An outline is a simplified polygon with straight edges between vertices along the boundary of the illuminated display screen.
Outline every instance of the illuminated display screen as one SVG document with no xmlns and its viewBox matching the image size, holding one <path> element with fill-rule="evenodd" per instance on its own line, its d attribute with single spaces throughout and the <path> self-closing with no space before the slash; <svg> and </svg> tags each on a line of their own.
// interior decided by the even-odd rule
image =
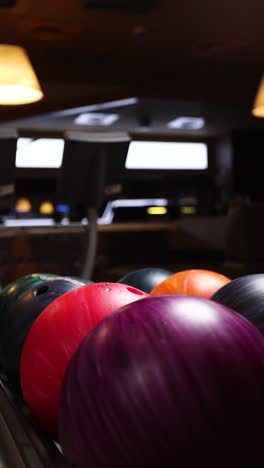
<svg viewBox="0 0 264 468">
<path fill-rule="evenodd" d="M 208 149 L 206 143 L 186 142 L 168 142 L 146 141 L 132 141 L 130 144 L 126 161 L 126 169 L 173 170 L 204 170 L 208 169 Z"/>
<path fill-rule="evenodd" d="M 64 139 L 53 139 L 41 138 L 37 139 L 25 138 L 19 138 L 17 142 L 16 159 L 16 168 L 60 168 L 62 164 L 64 148 Z"/>
</svg>

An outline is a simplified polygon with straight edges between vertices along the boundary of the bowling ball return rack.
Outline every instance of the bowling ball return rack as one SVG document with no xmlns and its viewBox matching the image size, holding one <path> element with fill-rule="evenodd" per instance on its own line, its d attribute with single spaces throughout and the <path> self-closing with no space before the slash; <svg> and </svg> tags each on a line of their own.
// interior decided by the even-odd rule
<svg viewBox="0 0 264 468">
<path fill-rule="evenodd" d="M 63 456 L 55 442 L 40 428 L 30 415 L 28 410 L 20 398 L 14 394 L 8 386 L 4 375 L 0 375 L 0 466 L 4 468 L 68 468 L 65 462 Z"/>
</svg>

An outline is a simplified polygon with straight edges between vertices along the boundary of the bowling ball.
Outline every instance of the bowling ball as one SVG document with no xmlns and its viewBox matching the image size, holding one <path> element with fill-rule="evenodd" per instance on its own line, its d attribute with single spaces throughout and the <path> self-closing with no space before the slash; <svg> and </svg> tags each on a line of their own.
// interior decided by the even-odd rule
<svg viewBox="0 0 264 468">
<path fill-rule="evenodd" d="M 173 273 L 165 269 L 155 268 L 143 268 L 136 270 L 132 271 L 123 276 L 118 282 L 125 284 L 130 285 L 148 293 L 156 286 L 159 284 Z"/>
<path fill-rule="evenodd" d="M 101 322 L 83 341 L 68 367 L 62 388 L 59 405 L 59 436 L 66 462 L 77 468 L 87 467 L 100 468 L 116 467 L 129 468 L 181 467 L 188 468 L 240 468 L 261 467 L 264 462 L 264 456 L 262 447 L 264 408 L 263 400 L 264 384 L 264 340 L 260 333 L 249 323 L 237 314 L 225 307 L 208 300 L 196 297 L 176 295 L 163 295 L 149 298 L 127 305 Z"/>
<path fill-rule="evenodd" d="M 84 284 L 89 284 L 93 283 L 93 281 L 86 279 L 78 277 L 69 276 L 65 276 L 65 278 L 68 278 L 73 280 L 82 282 Z"/>
<path fill-rule="evenodd" d="M 18 299 L 20 295 L 24 294 L 26 291 L 34 286 L 39 284 L 50 279 L 58 277 L 58 275 L 51 274 L 47 273 L 33 273 L 35 274 L 30 274 L 19 278 L 9 284 L 5 287 L 3 289 L 0 294 L 0 318 L 5 311 L 8 307 Z"/>
<path fill-rule="evenodd" d="M 264 334 L 264 274 L 251 274 L 235 279 L 221 288 L 213 295 L 211 299 L 219 303 L 227 306 L 233 309 L 258 328 L 261 333 Z"/>
<path fill-rule="evenodd" d="M 31 327 L 35 320 L 46 307 L 50 303 L 63 294 L 71 290 L 84 285 L 81 280 L 77 281 L 69 278 L 61 278 L 51 278 L 47 281 L 43 281 L 19 296 L 17 300 L 11 304 L 0 317 L 0 366 L 10 382 L 13 389 L 20 390 L 19 366 L 21 353 L 24 341 Z"/>
<path fill-rule="evenodd" d="M 35 321 L 26 339 L 22 352 L 20 364 L 20 375 L 22 391 L 26 402 L 32 413 L 46 429 L 54 435 L 57 431 L 57 409 L 59 393 L 66 368 L 75 351 L 84 337 L 98 322 L 118 308 L 128 303 L 147 297 L 146 293 L 126 285 L 115 283 L 93 283 L 69 292 L 52 302 Z"/>
<path fill-rule="evenodd" d="M 219 273 L 213 271 L 198 269 L 192 269 L 178 272 L 170 276 L 152 290 L 150 294 L 152 295 L 169 294 L 186 294 L 205 298 L 209 298 L 213 294 L 221 287 L 225 284 L 231 281 L 229 278 Z"/>
</svg>

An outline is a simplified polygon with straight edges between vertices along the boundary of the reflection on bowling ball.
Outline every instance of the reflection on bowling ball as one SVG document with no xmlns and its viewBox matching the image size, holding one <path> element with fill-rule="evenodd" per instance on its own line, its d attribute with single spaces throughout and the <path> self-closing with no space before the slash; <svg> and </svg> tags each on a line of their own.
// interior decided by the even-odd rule
<svg viewBox="0 0 264 468">
<path fill-rule="evenodd" d="M 213 300 L 230 308 L 231 308 L 241 315 L 255 326 L 264 335 L 264 274 L 251 274 L 235 279 L 218 290 L 211 298 Z"/>
<path fill-rule="evenodd" d="M 84 284 L 89 284 L 93 283 L 93 281 L 86 279 L 78 277 L 68 276 L 63 277 L 69 279 L 76 281 L 80 281 Z"/>
<path fill-rule="evenodd" d="M 3 312 L 5 314 L 5 309 L 9 307 L 13 303 L 22 295 L 28 290 L 33 287 L 45 281 L 58 277 L 58 275 L 46 273 L 36 273 L 32 274 L 26 275 L 17 279 L 6 286 L 2 290 L 0 294 L 0 318 Z"/>
<path fill-rule="evenodd" d="M 251 324 L 225 307 L 211 301 L 189 296 L 166 295 L 146 298 L 123 307 L 103 321 L 83 340 L 68 366 L 59 398 L 59 438 L 66 462 L 72 467 L 81 468 L 258 468 L 263 467 L 263 429 L 264 407 L 263 403 L 264 383 L 264 341 L 262 336 Z"/>
<path fill-rule="evenodd" d="M 150 295 L 179 294 L 185 294 L 204 298 L 208 299 L 220 288 L 231 281 L 231 279 L 217 272 L 200 269 L 193 269 L 189 270 L 181 271 L 170 276 L 152 290 Z"/>
<path fill-rule="evenodd" d="M 149 267 L 151 268 L 144 268 L 132 271 L 123 276 L 118 282 L 132 286 L 141 290 L 148 293 L 156 286 L 166 279 L 168 277 L 172 275 L 172 272 L 164 269 Z"/>
<path fill-rule="evenodd" d="M 0 366 L 10 382 L 12 387 L 19 392 L 20 391 L 19 374 L 19 367 L 21 351 L 26 337 L 35 320 L 46 307 L 54 300 L 65 293 L 71 290 L 84 285 L 85 281 L 67 278 L 58 278 L 60 277 L 41 282 L 18 297 L 16 301 L 9 304 L 2 313 L 0 317 Z"/>
<path fill-rule="evenodd" d="M 57 431 L 57 412 L 59 395 L 65 371 L 72 357 L 85 335 L 89 332 L 102 320 L 120 307 L 135 301 L 139 301 L 149 295 L 130 286 L 114 283 L 93 283 L 68 292 L 51 303 L 36 320 L 27 336 L 22 350 L 20 364 L 20 372 L 21 386 L 25 400 L 33 415 L 41 424 L 47 430 L 56 437 Z"/>
</svg>

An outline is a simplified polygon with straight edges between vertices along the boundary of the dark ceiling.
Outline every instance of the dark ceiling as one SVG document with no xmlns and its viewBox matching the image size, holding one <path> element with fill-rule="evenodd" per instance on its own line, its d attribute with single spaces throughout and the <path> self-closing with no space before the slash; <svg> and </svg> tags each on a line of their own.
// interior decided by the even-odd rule
<svg viewBox="0 0 264 468">
<path fill-rule="evenodd" d="M 28 51 L 46 96 L 40 103 L 27 106 L 1 108 L 0 116 L 1 122 L 68 108 L 134 96 L 147 98 L 185 100 L 235 109 L 249 115 L 259 80 L 264 67 L 264 2 L 260 0 L 223 0 L 217 2 L 210 0 L 155 0 L 16 0 L 0 0 L 0 43 L 12 43 L 24 46 Z"/>
</svg>

